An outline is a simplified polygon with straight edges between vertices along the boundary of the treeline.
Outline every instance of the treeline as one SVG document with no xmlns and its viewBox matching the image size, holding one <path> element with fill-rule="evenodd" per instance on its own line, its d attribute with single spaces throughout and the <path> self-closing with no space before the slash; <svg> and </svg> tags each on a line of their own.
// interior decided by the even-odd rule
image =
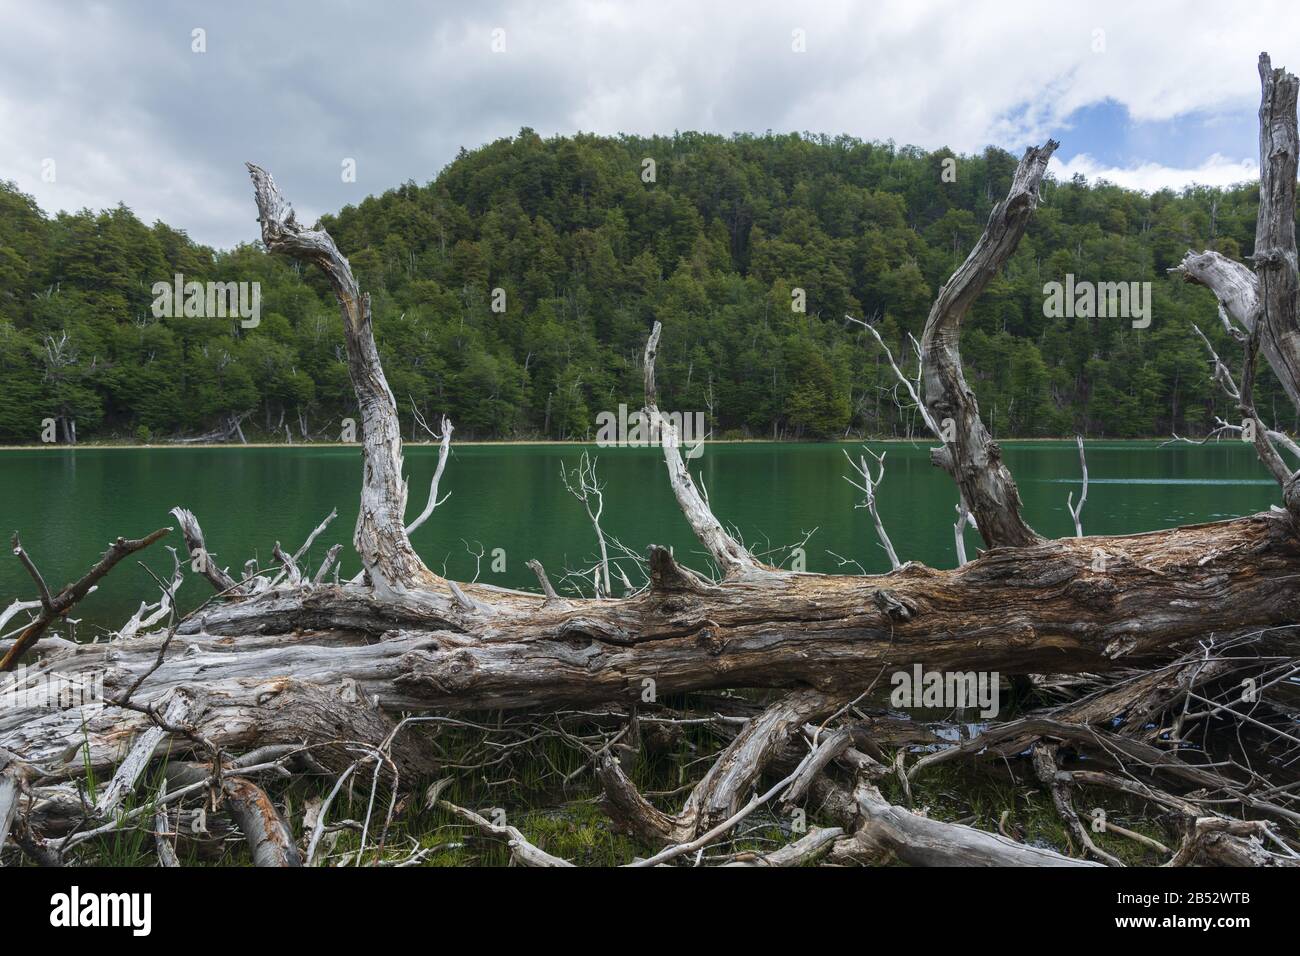
<svg viewBox="0 0 1300 956">
<path fill-rule="evenodd" d="M 897 407 L 895 381 L 874 340 L 844 320 L 845 313 L 874 321 L 902 364 L 916 368 L 908 335 L 919 336 L 933 296 L 975 243 L 992 206 L 1007 190 L 1017 158 L 997 148 L 969 157 L 838 138 L 798 136 L 540 137 L 529 129 L 459 157 L 430 184 L 405 184 L 324 220 L 370 293 L 382 358 L 406 424 L 447 414 L 462 438 L 591 438 L 600 412 L 641 404 L 640 355 L 653 320 L 664 323 L 660 354 L 661 407 L 704 414 L 714 437 L 825 438 L 904 435 L 918 427 L 915 414 Z M 125 207 L 49 217 L 10 184 L 0 184 L 0 441 L 37 442 L 53 419 L 58 439 L 125 438 L 144 441 L 207 435 L 259 438 L 337 438 L 342 418 L 354 415 L 337 308 L 321 275 L 247 245 L 215 252 L 162 222 L 146 227 Z M 1198 323 L 1228 357 L 1240 354 L 1219 326 L 1212 295 L 1167 275 L 1189 247 L 1249 256 L 1253 242 L 1258 186 L 1141 193 L 1078 181 L 1046 184 L 1041 205 L 1014 257 L 975 305 L 965 326 L 962 355 L 986 422 L 998 437 L 1201 435 L 1215 417 L 1238 414 L 1215 388 L 1191 323 Z M 261 322 L 248 329 L 236 318 L 155 317 L 153 285 L 179 273 L 187 280 L 261 283 Z M 1124 319 L 1044 316 L 1044 285 L 1069 275 L 1077 282 L 1152 282 L 1151 324 L 1143 330 Z M 1257 392 L 1264 416 L 1292 413 L 1267 372 Z"/>
</svg>

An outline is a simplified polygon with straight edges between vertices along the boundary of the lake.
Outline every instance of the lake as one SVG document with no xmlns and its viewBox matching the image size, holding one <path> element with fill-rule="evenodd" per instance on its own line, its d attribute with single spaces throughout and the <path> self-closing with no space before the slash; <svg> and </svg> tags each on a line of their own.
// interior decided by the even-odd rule
<svg viewBox="0 0 1300 956">
<path fill-rule="evenodd" d="M 333 507 L 340 514 L 312 547 L 309 564 L 313 571 L 331 544 L 344 541 L 344 575 L 360 570 L 350 546 L 361 475 L 360 447 L 354 446 L 34 449 L 0 452 L 0 531 L 16 531 L 54 589 L 83 574 L 116 535 L 136 537 L 175 522 L 167 512 L 177 504 L 195 511 L 217 562 L 238 574 L 249 557 L 268 565 L 277 540 L 291 553 Z M 582 505 L 565 491 L 560 468 L 575 465 L 584 449 L 596 455 L 605 498 L 603 522 L 606 532 L 641 554 L 649 543 L 672 546 L 680 560 L 701 570 L 707 566 L 671 495 L 659 450 L 557 445 L 455 445 L 440 489 L 451 496 L 412 538 L 429 567 L 463 581 L 475 577 L 476 560 L 469 552 L 481 550 L 480 581 L 537 590 L 526 560 L 540 558 L 557 587 L 565 568 L 591 567 L 596 541 Z M 758 552 L 777 547 L 780 560 L 811 531 L 805 549 L 807 571 L 857 573 L 851 559 L 870 572 L 889 570 L 866 510 L 853 507 L 862 495 L 847 483 L 844 450 L 856 453 L 859 444 L 710 443 L 690 469 L 706 486 L 716 514 Z M 1250 447 L 1238 442 L 1160 447 L 1158 442 L 1088 442 L 1090 487 L 1083 519 L 1085 533 L 1111 535 L 1260 512 L 1279 500 L 1279 492 Z M 926 444 L 872 443 L 872 449 L 887 451 L 885 480 L 878 493 L 878 506 L 900 558 L 948 568 L 955 564 L 952 528 L 957 491 L 948 476 L 929 464 Z M 1006 442 L 1003 455 L 1017 480 L 1029 522 L 1042 533 L 1056 537 L 1074 532 L 1065 499 L 1079 484 L 1079 461 L 1073 442 Z M 134 559 L 127 559 L 77 608 L 82 636 L 123 623 L 143 599 L 156 600 L 158 588 Z M 423 510 L 438 448 L 407 446 L 406 462 L 411 488 L 408 517 Z M 33 598 L 36 591 L 16 560 L 7 554 L 0 562 L 0 599 Z M 166 543 L 185 553 L 179 532 L 138 556 L 164 580 L 172 566 Z M 210 595 L 208 583 L 189 576 L 180 594 L 183 608 Z M 974 557 L 979 535 L 967 531 L 968 553 Z"/>
</svg>

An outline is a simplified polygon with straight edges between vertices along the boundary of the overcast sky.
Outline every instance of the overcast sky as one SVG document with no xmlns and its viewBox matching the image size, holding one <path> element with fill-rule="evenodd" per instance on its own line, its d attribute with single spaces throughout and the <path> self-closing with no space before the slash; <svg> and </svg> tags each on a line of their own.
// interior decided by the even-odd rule
<svg viewBox="0 0 1300 956">
<path fill-rule="evenodd" d="M 529 125 L 540 133 L 670 133 L 675 130 L 827 132 L 970 152 L 993 143 L 1017 152 L 1052 135 L 1063 143 L 1053 167 L 1059 177 L 1079 172 L 1146 189 L 1201 183 L 1224 184 L 1257 177 L 1258 52 L 1267 48 L 1276 64 L 1300 70 L 1300 1 L 1050 3 L 1040 0 L 795 3 L 632 0 L 617 2 L 486 0 L 470 3 L 347 2 L 91 3 L 0 0 L 0 178 L 13 180 L 49 211 L 128 204 L 146 223 L 159 219 L 222 248 L 256 238 L 255 213 L 242 161 L 266 165 L 307 221 L 407 180 L 429 182 L 463 145 L 470 149 Z M 341 163 L 356 161 L 356 183 L 342 182 Z M 207 52 L 193 52 L 200 28 Z"/>
</svg>

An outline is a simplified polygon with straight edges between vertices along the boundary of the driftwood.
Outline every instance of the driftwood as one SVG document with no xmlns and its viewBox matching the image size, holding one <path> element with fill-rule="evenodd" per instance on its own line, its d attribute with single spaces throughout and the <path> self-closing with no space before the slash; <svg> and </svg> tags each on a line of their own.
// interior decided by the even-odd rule
<svg viewBox="0 0 1300 956">
<path fill-rule="evenodd" d="M 426 568 L 408 537 L 433 511 L 452 433 L 446 420 L 428 508 L 408 527 L 398 412 L 375 347 L 369 301 L 328 232 L 302 227 L 269 174 L 249 164 L 266 249 L 313 262 L 326 273 L 342 310 L 349 371 L 361 413 L 364 477 L 353 543 L 365 570 L 355 582 L 327 583 L 337 549 L 314 574 L 300 564 L 312 539 L 294 552 L 275 544 L 278 567 L 234 576 L 208 556 L 197 516 L 174 509 L 192 564 L 215 594 L 183 620 L 168 599 L 166 628 L 133 627 L 122 641 L 79 645 L 44 634 L 120 560 L 166 533 L 116 543 L 82 580 L 52 596 L 33 560 L 14 544 L 39 593 L 4 614 L 35 613 L 16 639 L 0 642 L 4 669 L 34 650 L 40 671 L 73 682 L 102 676 L 104 698 L 97 710 L 30 699 L 23 678 L 0 688 L 0 835 L 37 862 L 69 862 L 96 837 L 139 822 L 156 830 L 159 859 L 174 863 L 167 808 L 206 806 L 237 824 L 257 865 L 315 863 L 333 794 L 368 777 L 370 805 L 354 860 L 383 843 L 396 793 L 437 766 L 412 723 L 483 709 L 544 714 L 571 707 L 605 742 L 587 753 L 611 819 L 653 850 L 631 866 L 694 864 L 749 818 L 804 806 L 832 821 L 770 852 L 733 852 L 725 862 L 748 865 L 898 861 L 920 865 L 1092 865 L 985 829 L 928 818 L 905 805 L 917 776 L 938 762 L 1034 754 L 1033 779 L 1049 792 L 1067 827 L 1092 857 L 1118 863 L 1083 830 L 1074 790 L 1095 785 L 1147 801 L 1180 821 L 1178 849 L 1123 827 L 1115 831 L 1176 862 L 1289 864 L 1300 855 L 1276 823 L 1300 821 L 1292 796 L 1249 769 L 1202 767 L 1139 728 L 1153 721 L 1181 736 L 1225 718 L 1280 747 L 1292 740 L 1281 696 L 1261 712 L 1241 710 L 1223 682 L 1249 672 L 1279 695 L 1292 657 L 1285 640 L 1300 617 L 1300 486 L 1262 427 L 1256 444 L 1288 507 L 1253 516 L 1137 535 L 1046 540 L 1024 522 L 1014 480 L 981 419 L 958 354 L 962 316 L 1013 252 L 1033 213 L 1054 141 L 1027 151 L 971 254 L 939 292 L 919 347 L 924 395 L 908 388 L 942 443 L 931 455 L 958 486 L 958 541 L 969 514 L 989 548 L 951 571 L 904 563 L 885 576 L 794 573 L 766 564 L 720 523 L 689 471 L 672 423 L 659 412 L 654 363 L 662 328 L 651 329 L 644 354 L 645 409 L 660 436 L 669 487 L 718 573 L 716 581 L 680 565 L 665 548 L 648 548 L 646 588 L 613 599 L 607 566 L 597 599 L 562 597 L 534 561 L 542 594 L 447 580 Z M 1239 399 L 1249 415 L 1256 347 L 1294 396 L 1299 394 L 1294 233 L 1295 79 L 1264 61 L 1260 136 L 1265 176 L 1254 272 L 1209 253 L 1187 256 L 1182 274 L 1213 289 L 1246 348 Z M 907 731 L 893 742 L 860 702 L 884 675 L 918 664 L 942 672 L 995 671 L 1053 687 L 1046 675 L 1070 675 L 1092 693 L 906 764 Z M 722 727 L 732 738 L 674 813 L 636 790 L 621 761 L 692 720 Z M 266 782 L 308 767 L 337 779 L 304 848 L 296 845 Z M 516 828 L 443 800 L 440 805 L 481 836 L 506 842 L 519 865 L 567 866 Z M 782 691 L 766 707 L 685 716 L 662 700 L 731 687 Z M 147 769 L 166 760 L 168 783 L 152 804 L 123 809 Z M 88 769 L 109 782 L 92 806 L 76 788 Z M 1071 770 L 1069 754 L 1086 751 L 1102 770 Z M 857 469 L 870 502 L 876 486 L 863 457 Z M 895 804 L 881 788 L 896 777 L 905 797 Z M 380 781 L 391 793 L 384 823 Z"/>
<path fill-rule="evenodd" d="M 1000 449 L 981 421 L 974 393 L 964 379 L 959 351 L 961 321 L 971 305 L 1014 252 L 1036 206 L 1040 184 L 1050 158 L 1058 144 L 1050 140 L 1042 147 L 1028 150 L 1016 170 L 1008 196 L 993 209 L 984 232 L 969 256 L 940 290 L 925 325 L 922 341 L 925 401 L 931 418 L 939 425 L 944 446 L 931 452 L 934 462 L 952 475 L 988 546 L 1026 546 L 1040 540 L 1020 515 L 1021 502 L 1014 480 L 1002 462 Z"/>
</svg>

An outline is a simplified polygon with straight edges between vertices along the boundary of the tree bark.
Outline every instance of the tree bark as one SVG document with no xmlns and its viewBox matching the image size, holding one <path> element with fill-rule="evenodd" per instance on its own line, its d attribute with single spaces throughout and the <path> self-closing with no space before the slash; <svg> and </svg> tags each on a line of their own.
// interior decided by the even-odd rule
<svg viewBox="0 0 1300 956">
<path fill-rule="evenodd" d="M 253 182 L 263 242 L 268 250 L 312 261 L 324 271 L 340 303 L 348 357 L 348 369 L 360 410 L 364 461 L 364 474 L 360 509 L 353 542 L 376 592 L 381 595 L 440 585 L 444 581 L 427 568 L 412 547 L 407 534 L 404 515 L 407 499 L 407 484 L 403 474 L 402 444 L 395 400 L 382 369 L 374 337 L 369 295 L 360 291 L 347 261 L 326 231 L 301 227 L 270 174 L 252 162 L 247 165 Z"/>
<path fill-rule="evenodd" d="M 1255 333 L 1257 323 L 1262 323 L 1259 335 L 1261 350 L 1294 406 L 1300 410 L 1300 317 L 1297 313 L 1297 265 L 1295 235 L 1295 189 L 1300 139 L 1297 135 L 1297 77 L 1282 69 L 1273 70 L 1268 54 L 1261 54 L 1258 64 L 1261 82 L 1260 129 L 1260 202 L 1253 259 L 1256 271 L 1215 251 L 1189 252 L 1173 271 L 1186 281 L 1207 287 L 1215 294 L 1229 322 L 1249 334 Z"/>
<path fill-rule="evenodd" d="M 543 597 L 476 586 L 465 591 L 496 602 L 493 615 L 452 617 L 430 605 L 378 599 L 370 589 L 355 585 L 278 591 L 212 608 L 179 629 L 163 662 L 141 685 L 138 698 L 155 701 L 171 690 L 202 687 L 208 700 L 203 732 L 225 747 L 303 738 L 312 728 L 288 706 L 276 708 L 282 724 L 271 722 L 268 703 L 279 699 L 288 675 L 317 688 L 352 686 L 385 711 L 550 708 L 639 699 L 645 679 L 655 680 L 658 694 L 728 687 L 810 687 L 829 694 L 857 692 L 885 672 L 919 663 L 936 670 L 995 670 L 1001 673 L 1100 672 L 1171 657 L 1175 646 L 1210 633 L 1237 634 L 1294 622 L 1300 615 L 1299 547 L 1285 516 L 1267 514 L 1143 535 L 1046 541 L 1027 548 L 992 549 L 958 570 L 938 571 L 910 563 L 897 573 L 871 577 L 773 573 L 762 580 L 699 584 L 663 573 L 666 551 L 654 559 L 660 584 L 628 600 L 546 603 Z M 103 669 L 109 697 L 151 670 L 165 635 L 153 635 L 111 645 L 55 645 L 48 653 L 49 666 L 70 677 Z M 32 762 L 57 761 L 70 740 L 80 740 L 80 714 L 16 706 L 0 709 L 0 743 Z M 92 765 L 115 766 L 130 717 L 107 713 L 86 723 Z M 1095 548 L 1104 552 L 1106 571 L 1094 570 Z"/>
<path fill-rule="evenodd" d="M 975 395 L 964 378 L 959 349 L 961 322 L 971 305 L 1014 252 L 1038 203 L 1039 186 L 1057 142 L 1049 140 L 1044 146 L 1028 149 L 1017 167 L 1007 197 L 994 208 L 982 236 L 965 261 L 940 290 L 926 323 L 922 339 L 925 400 L 931 418 L 938 424 L 945 446 L 932 452 L 932 460 L 952 475 L 977 523 L 978 529 L 988 546 L 1030 546 L 1041 539 L 1021 516 L 1021 501 L 1013 477 L 1002 462 L 1000 449 L 981 421 Z"/>
</svg>

